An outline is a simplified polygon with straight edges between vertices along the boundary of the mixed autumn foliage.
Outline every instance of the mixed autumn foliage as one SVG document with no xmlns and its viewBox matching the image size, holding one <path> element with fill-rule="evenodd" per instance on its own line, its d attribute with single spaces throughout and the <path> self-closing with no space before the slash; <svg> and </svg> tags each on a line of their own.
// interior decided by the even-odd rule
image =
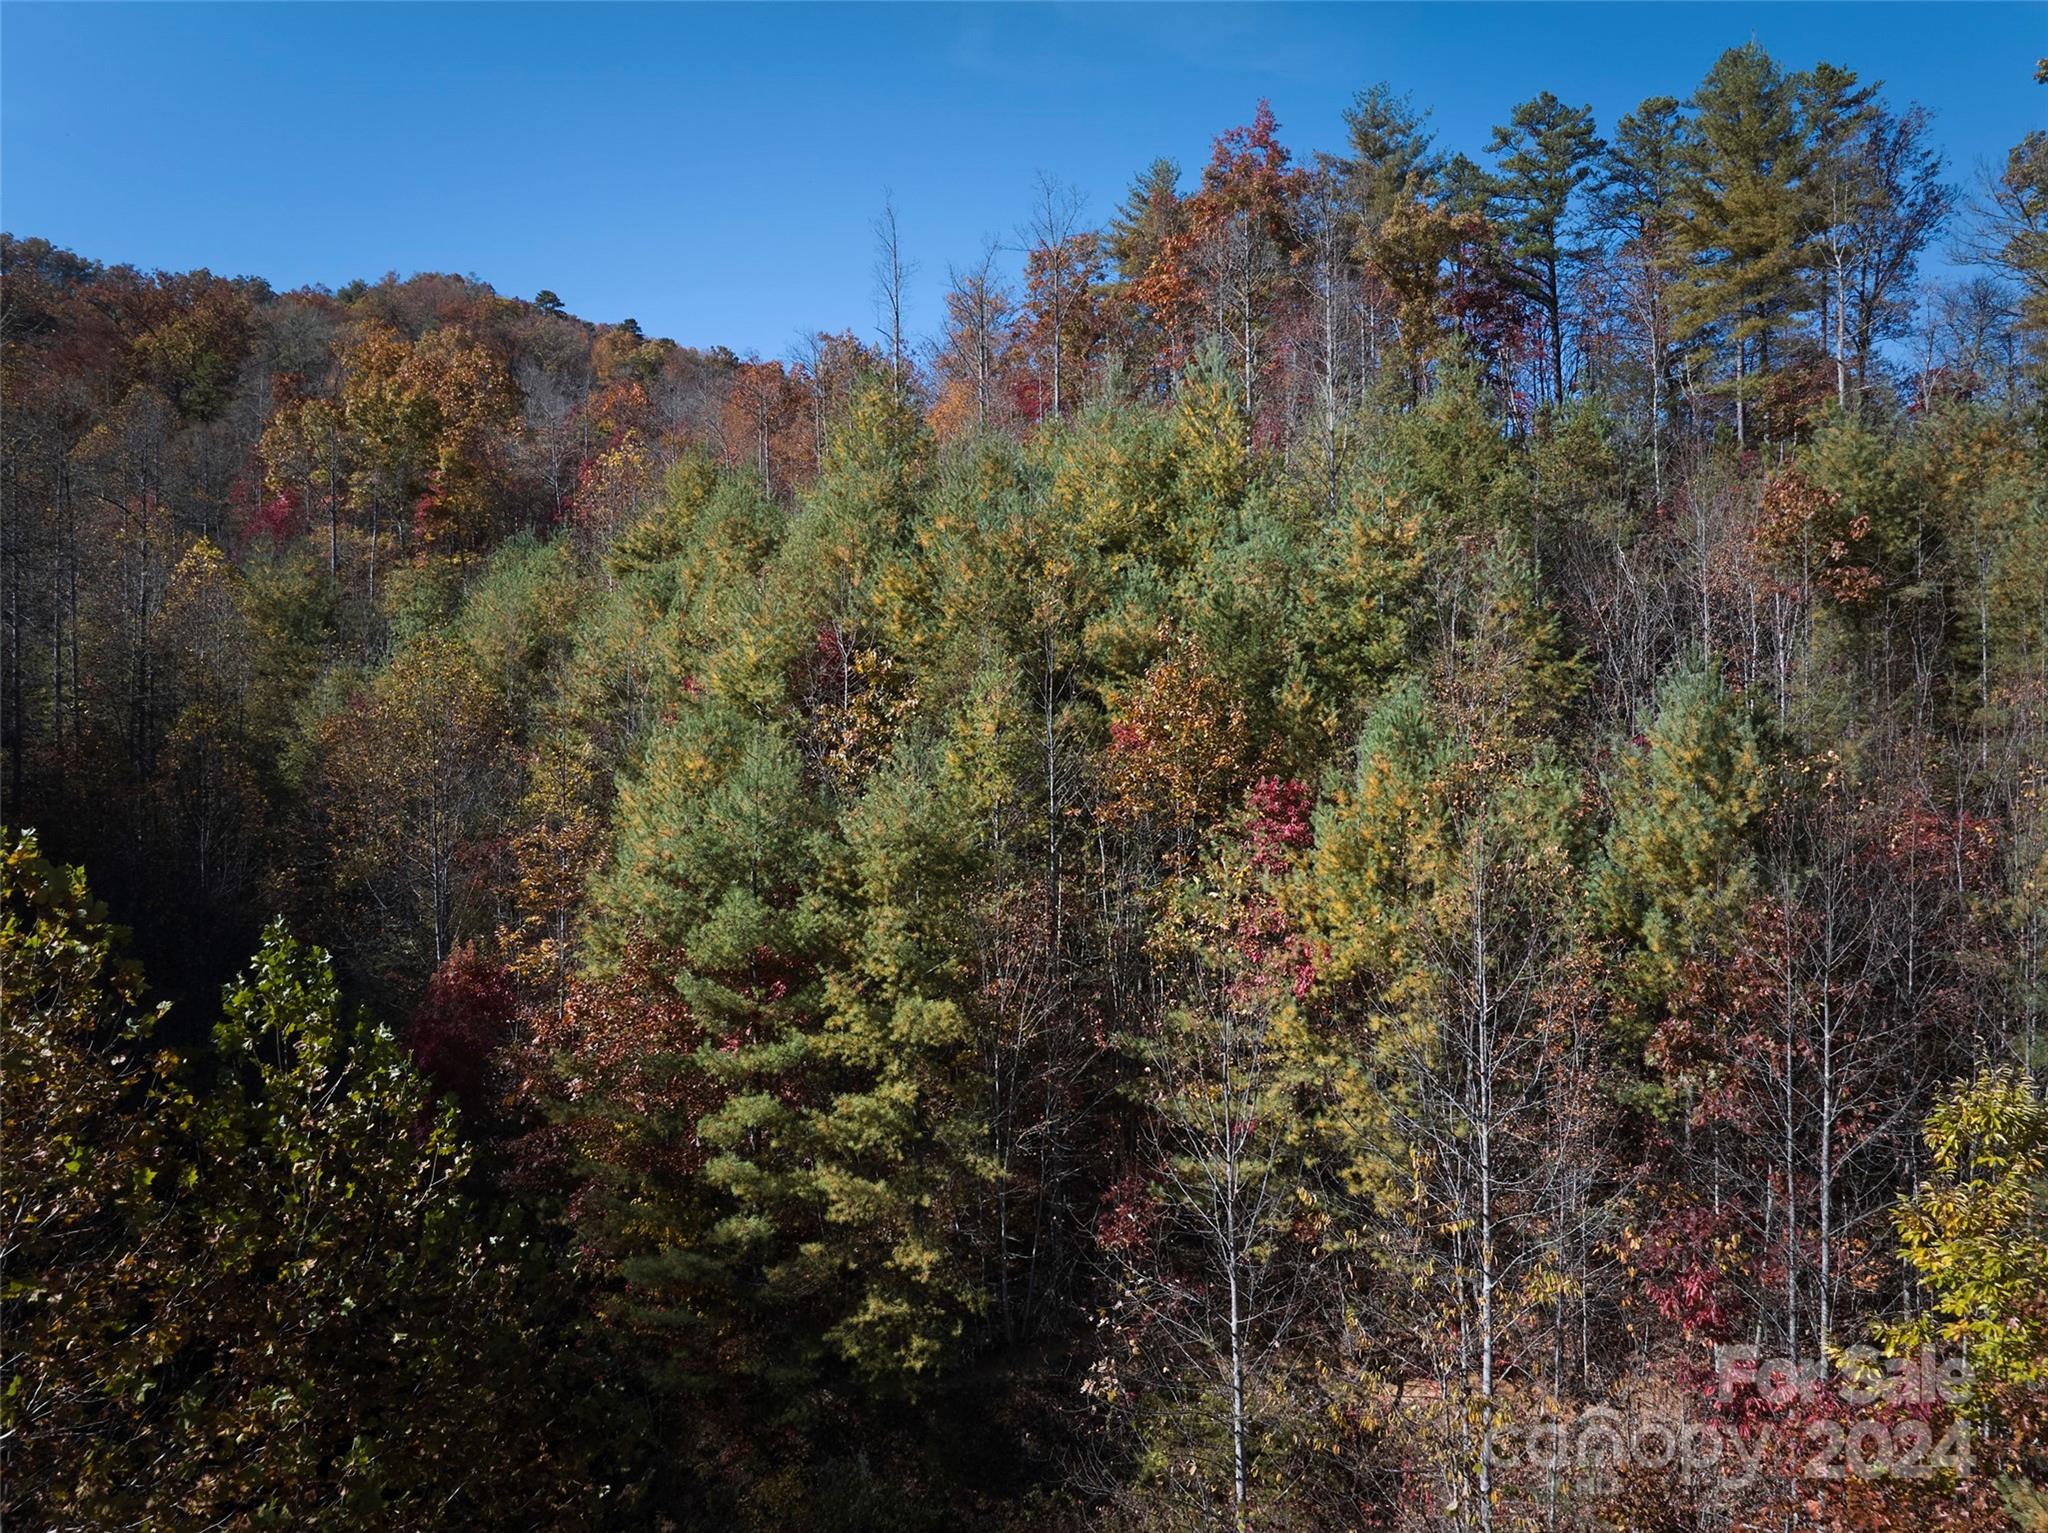
<svg viewBox="0 0 2048 1533">
<path fill-rule="evenodd" d="M 1296 158 L 1264 104 L 1189 182 L 1162 160 L 1100 229 L 1050 180 L 1028 214 L 1018 285 L 993 253 L 953 276 L 943 333 L 920 351 L 902 333 L 903 251 L 884 215 L 880 344 L 823 334 L 790 362 L 694 351 L 445 276 L 278 294 L 259 281 L 105 267 L 33 239 L 0 237 L 4 1092 L 4 1508 L 30 1527 L 2037 1528 L 2048 1526 L 2048 1109 L 2048 417 L 2048 140 L 2034 134 L 1971 196 L 1948 184 L 1927 117 L 1828 65 L 1790 72 L 1752 43 L 1609 129 L 1548 93 L 1513 109 L 1481 164 L 1435 147 L 1422 114 L 1385 85 L 1358 95 L 1344 152 Z M 1769 1472 L 1549 1464 L 1488 1451 L 1498 1435 L 1624 1411 L 1731 1433 Z M 1969 1440 L 1968 1471 L 1800 1478 L 1812 1439 L 1898 1441 Z M 1942 1354 L 1968 1387 L 1865 1412 L 1857 1368 Z M 1952 241 L 1977 261 L 1958 281 L 1921 281 L 1919 257 Z M 1729 1382 L 1731 1347 L 1796 1370 Z"/>
</svg>

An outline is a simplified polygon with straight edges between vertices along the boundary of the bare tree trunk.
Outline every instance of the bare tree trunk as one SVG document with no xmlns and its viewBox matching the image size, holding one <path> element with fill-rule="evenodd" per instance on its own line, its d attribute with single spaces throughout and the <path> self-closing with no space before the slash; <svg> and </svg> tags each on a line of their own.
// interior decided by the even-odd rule
<svg viewBox="0 0 2048 1533">
<path fill-rule="evenodd" d="M 1051 324 L 1047 342 L 1051 416 L 1056 419 L 1063 415 L 1065 402 L 1065 328 L 1068 318 L 1069 290 L 1074 237 L 1078 229 L 1081 200 L 1079 193 L 1043 171 L 1038 174 L 1035 206 L 1024 235 L 1027 251 L 1037 254 L 1043 265 Z"/>
<path fill-rule="evenodd" d="M 877 301 L 889 357 L 892 387 L 899 400 L 905 396 L 907 376 L 906 348 L 903 327 L 903 308 L 907 283 L 914 269 L 905 262 L 897 213 L 891 196 L 885 193 L 884 207 L 873 223 L 877 244 L 875 271 Z"/>
</svg>

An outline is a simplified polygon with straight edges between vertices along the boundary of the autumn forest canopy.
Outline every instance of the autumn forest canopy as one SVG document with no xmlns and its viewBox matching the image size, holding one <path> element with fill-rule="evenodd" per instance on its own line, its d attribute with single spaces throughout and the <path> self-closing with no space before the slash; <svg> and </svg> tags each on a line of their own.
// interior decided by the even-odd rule
<svg viewBox="0 0 2048 1533">
<path fill-rule="evenodd" d="M 1023 250 L 932 273 L 886 208 L 874 224 L 878 327 L 818 334 L 786 360 L 695 349 L 442 274 L 310 290 L 103 263 L 22 233 L 0 236 L 0 1085 L 0 1516 L 21 1529 L 2048 1529 L 2048 135 L 1978 173 L 1948 163 L 1932 116 L 1836 64 L 1775 59 L 1753 41 L 1611 123 L 1549 93 L 1511 105 L 1479 160 L 1436 143 L 1425 106 L 1385 83 L 1358 91 L 1338 146 L 1291 147 L 1264 102 L 1195 168 L 1153 162 L 1100 223 L 1054 178 L 1017 214 Z M 943 333 L 905 333 L 908 285 L 944 281 Z"/>
</svg>

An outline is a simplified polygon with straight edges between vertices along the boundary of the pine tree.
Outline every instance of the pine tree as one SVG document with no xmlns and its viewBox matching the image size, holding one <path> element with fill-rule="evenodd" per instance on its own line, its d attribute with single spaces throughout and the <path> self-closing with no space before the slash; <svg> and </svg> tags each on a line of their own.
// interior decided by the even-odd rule
<svg viewBox="0 0 2048 1533">
<path fill-rule="evenodd" d="M 1745 444 L 1760 378 L 1772 369 L 1772 344 L 1801 306 L 1803 254 L 1801 183 L 1807 169 L 1808 151 L 1798 111 L 1798 80 L 1785 75 L 1755 42 L 1724 52 L 1695 93 L 1685 141 L 1680 196 L 1689 264 L 1672 291 L 1679 340 L 1715 346 L 1728 356 L 1733 376 L 1724 387 L 1734 400 L 1737 440 Z"/>
<path fill-rule="evenodd" d="M 1131 282 L 1148 272 L 1171 240 L 1185 229 L 1185 217 L 1178 189 L 1180 169 L 1171 159 L 1155 159 L 1137 178 L 1108 225 L 1108 248 L 1123 282 Z"/>
<path fill-rule="evenodd" d="M 1397 95 L 1385 81 L 1360 91 L 1344 114 L 1347 133 L 1347 153 L 1340 161 L 1349 207 L 1358 222 L 1359 239 L 1369 244 L 1395 208 L 1409 196 L 1426 193 L 1438 162 L 1431 149 L 1432 136 L 1425 126 L 1428 112 L 1417 112 L 1406 95 Z"/>
<path fill-rule="evenodd" d="M 1565 399 L 1562 272 L 1582 254 L 1573 241 L 1578 229 L 1573 198 L 1593 176 L 1604 145 L 1595 133 L 1590 107 L 1571 108 L 1547 91 L 1515 108 L 1508 125 L 1494 128 L 1491 146 L 1498 167 L 1491 198 L 1496 218 L 1505 226 L 1519 276 L 1547 317 L 1553 402 Z"/>
<path fill-rule="evenodd" d="M 990 1201 L 989 1102 L 977 1073 L 987 1047 L 970 1004 L 964 958 L 979 872 L 972 786 L 934 752 L 905 745 L 843 822 L 844 858 L 831 881 L 844 891 L 832 918 L 839 955 L 826 977 L 815 1040 L 817 1104 L 797 1130 L 796 1196 L 817 1209 L 823 1236 L 800 1259 L 817 1287 L 847 1288 L 825 1338 L 856 1371 L 888 1388 L 911 1389 L 959 1357 L 965 1327 L 982 1313 L 987 1297 L 972 1250 Z"/>
<path fill-rule="evenodd" d="M 1608 784 L 1613 816 L 1604 852 L 1590 879 L 1589 900 L 1596 922 L 1623 945 L 1617 957 L 1619 984 L 1625 997 L 1650 1014 L 1636 1019 L 1643 1037 L 1657 1010 L 1679 990 L 1687 965 L 1713 962 L 1734 939 L 1757 876 L 1752 827 L 1765 807 L 1768 777 L 1762 751 L 1739 698 L 1729 695 L 1716 669 L 1696 665 L 1673 670 L 1658 688 L 1655 717 L 1639 741 L 1624 749 Z"/>
</svg>

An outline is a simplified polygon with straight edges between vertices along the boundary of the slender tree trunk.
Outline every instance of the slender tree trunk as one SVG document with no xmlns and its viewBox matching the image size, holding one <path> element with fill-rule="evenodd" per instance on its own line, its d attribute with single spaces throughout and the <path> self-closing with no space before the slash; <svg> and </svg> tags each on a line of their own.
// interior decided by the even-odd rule
<svg viewBox="0 0 2048 1533">
<path fill-rule="evenodd" d="M 1238 1172 L 1235 1124 L 1225 1123 L 1225 1223 L 1229 1316 L 1229 1340 L 1234 1525 L 1241 1533 L 1247 1526 L 1247 1507 L 1244 1324 L 1239 1279 Z M 1225 1110 L 1233 1115 L 1236 1110 L 1229 1069 L 1230 1044 L 1228 1030 L 1231 1024 L 1227 1020 L 1223 1078 Z"/>
<path fill-rule="evenodd" d="M 1798 1291 L 1798 1196 L 1796 1184 L 1796 982 L 1793 970 L 1793 931 L 1789 893 L 1783 900 L 1784 943 L 1783 1008 L 1782 1156 L 1785 1180 L 1785 1259 L 1786 1355 L 1796 1365 L 1799 1354 Z"/>
<path fill-rule="evenodd" d="M 1554 256 L 1546 259 L 1551 375 L 1554 403 L 1561 406 L 1565 397 L 1561 312 L 1562 306 L 1559 288 L 1558 264 Z"/>
<path fill-rule="evenodd" d="M 1480 1351 L 1480 1434 L 1478 1468 L 1478 1525 L 1483 1531 L 1491 1529 L 1491 1431 L 1494 1423 L 1496 1242 L 1493 1146 L 1495 1070 L 1496 1066 L 1485 883 L 1487 872 L 1483 829 L 1471 881 L 1473 892 L 1472 927 L 1476 997 L 1474 1024 L 1474 1074 L 1478 1097 L 1475 1130 L 1479 1192 L 1478 1312 Z"/>
</svg>

